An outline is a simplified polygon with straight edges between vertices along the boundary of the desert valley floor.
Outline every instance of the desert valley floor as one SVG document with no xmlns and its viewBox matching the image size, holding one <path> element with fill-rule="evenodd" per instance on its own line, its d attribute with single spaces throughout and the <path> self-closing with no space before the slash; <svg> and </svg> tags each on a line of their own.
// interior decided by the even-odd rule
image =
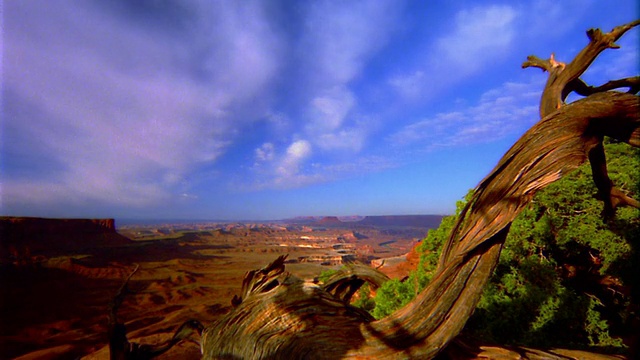
<svg viewBox="0 0 640 360">
<path fill-rule="evenodd" d="M 335 217 L 298 219 L 287 223 L 206 223 L 121 226 L 116 229 L 112 220 L 62 220 L 23 218 L 1 218 L 2 236 L 0 278 L 0 359 L 48 359 L 67 358 L 108 359 L 107 332 L 109 305 L 128 276 L 138 267 L 128 284 L 129 290 L 118 312 L 118 320 L 126 324 L 129 340 L 138 343 L 158 343 L 169 339 L 178 326 L 188 319 L 196 319 L 207 325 L 230 309 L 233 296 L 240 293 L 242 280 L 247 271 L 260 268 L 281 255 L 288 254 L 286 270 L 301 278 L 313 279 L 325 270 L 339 268 L 344 262 L 357 261 L 373 264 L 392 277 L 402 277 L 418 260 L 411 251 L 428 230 L 437 226 L 442 217 L 411 217 L 370 217 L 353 221 L 342 221 Z M 199 359 L 200 352 L 197 335 L 192 340 L 183 342 L 164 354 L 159 359 Z"/>
</svg>

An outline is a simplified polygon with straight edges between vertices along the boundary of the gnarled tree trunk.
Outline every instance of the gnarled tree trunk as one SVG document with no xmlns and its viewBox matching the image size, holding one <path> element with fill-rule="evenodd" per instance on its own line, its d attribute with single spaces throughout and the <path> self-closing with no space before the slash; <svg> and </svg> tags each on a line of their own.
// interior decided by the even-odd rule
<svg viewBox="0 0 640 360">
<path fill-rule="evenodd" d="M 263 269 L 249 272 L 243 283 L 242 296 L 234 298 L 234 309 L 202 333 L 203 356 L 207 359 L 331 359 L 350 358 L 367 359 L 432 358 L 446 349 L 452 354 L 492 354 L 509 358 L 580 358 L 584 354 L 568 351 L 544 351 L 521 348 L 488 348 L 478 346 L 457 337 L 475 308 L 497 262 L 511 223 L 537 192 L 589 160 L 594 171 L 594 180 L 604 204 L 604 216 L 612 216 L 617 206 L 639 206 L 637 202 L 614 187 L 607 174 L 605 154 L 602 145 L 603 136 L 608 136 L 636 147 L 640 146 L 640 102 L 636 94 L 640 87 L 638 77 L 611 81 L 599 87 L 588 86 L 579 78 L 603 49 L 618 47 L 613 43 L 628 30 L 640 23 L 636 21 L 603 34 L 600 30 L 588 30 L 589 44 L 568 64 L 557 62 L 552 55 L 547 61 L 531 55 L 522 67 L 538 67 L 549 72 L 549 78 L 542 95 L 540 109 L 541 119 L 515 143 L 478 187 L 461 214 L 442 252 L 437 272 L 430 284 L 408 305 L 386 318 L 376 321 L 367 313 L 348 304 L 348 299 L 365 280 L 377 285 L 383 280 L 370 269 L 354 268 L 323 286 L 303 281 L 285 272 L 283 256 Z M 584 95 L 584 99 L 565 105 L 564 101 L 571 91 Z M 630 88 L 627 93 L 609 91 L 621 87 Z"/>
<path fill-rule="evenodd" d="M 541 120 L 522 136 L 503 157 L 494 169 L 478 186 L 473 196 L 464 209 L 443 250 L 436 274 L 430 284 L 408 305 L 386 318 L 375 321 L 367 314 L 348 305 L 339 296 L 350 291 L 330 293 L 329 289 L 297 279 L 284 271 L 283 259 L 279 259 L 265 269 L 249 273 L 243 285 L 243 297 L 236 301 L 237 308 L 205 331 L 202 342 L 205 359 L 258 359 L 294 358 L 317 359 L 359 358 L 383 359 L 414 358 L 432 358 L 445 349 L 458 335 L 473 312 L 497 262 L 511 223 L 537 192 L 589 160 L 594 171 L 594 179 L 604 204 L 604 216 L 612 216 L 617 206 L 639 206 L 637 202 L 615 188 L 608 178 L 602 140 L 606 136 L 640 147 L 640 109 L 638 96 L 639 82 L 637 77 L 612 81 L 599 87 L 588 86 L 579 78 L 603 49 L 618 47 L 613 43 L 628 30 L 640 23 L 636 21 L 603 34 L 600 30 L 588 30 L 589 44 L 568 64 L 557 62 L 553 56 L 546 61 L 531 55 L 522 67 L 538 67 L 549 72 L 549 78 L 542 95 L 540 108 Z M 525 358 L 570 358 L 583 356 L 524 349 L 493 348 L 494 354 L 517 354 Z M 566 96 L 573 91 L 585 95 L 584 99 L 565 105 Z M 474 352 L 459 339 L 450 347 L 452 352 L 463 350 Z M 621 87 L 629 87 L 628 93 L 609 91 Z"/>
</svg>

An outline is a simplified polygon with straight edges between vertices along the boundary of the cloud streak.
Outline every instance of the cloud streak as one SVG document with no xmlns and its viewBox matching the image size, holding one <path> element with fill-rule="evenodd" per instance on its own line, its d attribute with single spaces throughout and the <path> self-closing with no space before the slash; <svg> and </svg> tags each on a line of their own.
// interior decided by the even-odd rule
<svg viewBox="0 0 640 360">
<path fill-rule="evenodd" d="M 456 69 L 457 74 L 464 75 L 477 71 L 487 62 L 498 57 L 502 57 L 512 43 L 515 34 L 514 23 L 517 13 L 514 8 L 506 5 L 489 5 L 491 6 L 478 7 L 458 12 L 455 17 L 455 24 L 452 32 L 436 41 L 436 53 L 443 57 L 442 62 Z"/>
<path fill-rule="evenodd" d="M 515 8 L 507 5 L 487 5 L 461 10 L 455 14 L 455 19 L 452 29 L 447 28 L 445 33 L 428 46 L 423 57 L 422 65 L 412 71 L 398 74 L 388 80 L 389 85 L 407 100 L 414 101 L 434 96 L 435 92 L 454 85 L 465 77 L 482 69 L 489 63 L 506 56 L 514 39 L 515 31 L 515 23 L 518 13 Z"/>
<path fill-rule="evenodd" d="M 11 114 L 9 131 L 3 150 L 9 153 L 24 153 L 23 145 L 12 140 L 19 139 L 39 142 L 39 156 L 60 164 L 55 183 L 42 184 L 39 179 L 20 177 L 4 179 L 2 195 L 5 204 L 33 204 L 41 202 L 74 202 L 76 198 L 134 206 L 144 206 L 165 201 L 182 193 L 185 176 L 200 165 L 215 161 L 230 144 L 240 122 L 244 121 L 237 110 L 264 92 L 276 74 L 280 47 L 278 35 L 271 31 L 261 3 L 249 2 L 236 5 L 202 3 L 196 12 L 187 14 L 195 29 L 178 35 L 162 33 L 133 22 L 125 22 L 110 9 L 96 9 L 87 4 L 60 5 L 52 1 L 30 8 L 28 2 L 7 3 L 7 11 L 24 15 L 7 19 L 5 88 L 11 100 L 6 110 Z M 192 42 L 182 46 L 183 38 L 191 37 Z M 219 17 L 219 22 L 211 22 L 208 15 Z M 26 109 L 37 108 L 37 114 Z"/>
<path fill-rule="evenodd" d="M 353 123 L 358 116 L 358 97 L 351 88 L 351 84 L 360 76 L 368 60 L 384 47 L 397 24 L 402 3 L 393 1 L 369 1 L 346 3 L 339 3 L 328 1 L 320 1 L 309 7 L 305 23 L 305 31 L 301 44 L 306 53 L 304 71 L 308 74 L 311 87 L 307 117 L 308 121 L 304 130 L 307 138 L 314 139 L 315 144 L 325 150 L 359 150 L 358 146 L 344 146 L 344 142 L 339 140 L 348 134 L 358 143 L 364 142 L 367 135 L 365 131 L 357 130 Z"/>
<path fill-rule="evenodd" d="M 362 121 L 358 96 L 351 87 L 362 73 L 368 60 L 383 48 L 390 38 L 403 5 L 395 1 L 371 1 L 344 3 L 321 1 L 304 8 L 304 16 L 300 39 L 296 46 L 302 60 L 299 66 L 304 82 L 309 85 L 305 92 L 298 126 L 291 136 L 294 145 L 297 138 L 304 138 L 309 147 L 313 147 L 315 157 L 320 157 L 324 154 L 337 152 L 351 154 L 357 153 L 362 150 L 376 123 Z M 257 161 L 254 170 L 260 174 L 270 173 L 271 179 L 263 179 L 257 187 L 297 187 L 326 181 L 335 177 L 314 173 L 313 166 L 302 167 L 314 161 L 310 151 L 308 156 L 293 159 L 290 155 L 279 161 Z"/>
<path fill-rule="evenodd" d="M 430 151 L 450 147 L 468 146 L 500 140 L 506 136 L 522 131 L 538 120 L 538 103 L 541 89 L 543 85 L 539 78 L 526 83 L 518 83 L 508 82 L 497 88 L 484 92 L 476 104 L 449 112 L 438 113 L 433 116 L 408 124 L 387 138 L 391 145 L 402 148 L 417 148 L 423 151 Z"/>
<path fill-rule="evenodd" d="M 250 171 L 254 174 L 258 174 L 259 181 L 249 181 L 245 180 L 233 185 L 243 191 L 254 191 L 268 188 L 283 189 L 296 188 L 313 183 L 323 181 L 322 177 L 317 174 L 312 175 L 303 169 L 305 162 L 313 155 L 313 149 L 312 145 L 309 141 L 302 139 L 298 139 L 289 144 L 283 152 L 278 153 L 275 146 L 271 143 L 264 143 L 259 148 L 255 149 L 254 164 Z"/>
</svg>

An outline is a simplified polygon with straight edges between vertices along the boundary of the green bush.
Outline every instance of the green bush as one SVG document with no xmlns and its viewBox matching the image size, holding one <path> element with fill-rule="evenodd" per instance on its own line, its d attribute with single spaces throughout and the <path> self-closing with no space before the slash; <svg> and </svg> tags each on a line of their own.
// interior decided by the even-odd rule
<svg viewBox="0 0 640 360">
<path fill-rule="evenodd" d="M 640 255 L 630 240 L 640 238 L 640 210 L 631 208 L 619 208 L 615 219 L 605 222 L 601 215 L 603 204 L 593 196 L 598 192 L 592 181 L 589 163 L 537 194 L 532 201 L 513 222 L 498 264 L 474 314 L 464 329 L 477 337 L 496 343 L 543 347 L 599 348 L 616 352 L 624 349 L 620 337 L 634 330 L 628 325 L 639 319 L 633 309 L 638 308 L 638 283 L 640 279 Z M 393 280 L 386 283 L 378 290 L 372 314 L 377 318 L 384 317 L 412 300 L 428 283 L 436 268 L 440 250 L 450 234 L 464 202 L 458 202 L 457 215 L 444 218 L 439 228 L 430 231 L 419 247 L 420 264 L 406 281 Z M 609 174 L 615 185 L 636 199 L 640 193 L 640 151 L 625 144 L 607 143 L 605 147 L 607 153 Z M 606 278 L 612 285 L 601 285 Z M 618 289 L 632 289 L 624 294 Z"/>
<path fill-rule="evenodd" d="M 438 228 L 429 230 L 427 236 L 418 246 L 417 251 L 420 255 L 420 259 L 418 269 L 410 273 L 409 277 L 403 281 L 397 279 L 393 279 L 383 284 L 377 292 L 374 300 L 375 304 L 372 314 L 377 320 L 388 315 L 410 302 L 419 292 L 423 290 L 430 281 L 435 272 L 441 249 L 449 236 L 459 214 L 462 210 L 466 202 L 464 201 L 458 201 L 455 215 L 444 217 Z M 470 198 L 473 192 L 469 192 L 466 199 Z"/>
</svg>

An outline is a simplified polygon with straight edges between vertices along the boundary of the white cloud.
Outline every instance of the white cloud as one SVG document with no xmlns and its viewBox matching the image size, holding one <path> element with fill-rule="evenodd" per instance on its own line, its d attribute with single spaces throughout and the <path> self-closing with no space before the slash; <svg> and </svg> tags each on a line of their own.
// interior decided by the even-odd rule
<svg viewBox="0 0 640 360">
<path fill-rule="evenodd" d="M 260 162 L 268 162 L 273 160 L 275 155 L 275 149 L 273 144 L 268 142 L 269 143 L 265 143 L 259 148 L 255 149 L 255 156 L 257 161 Z"/>
<path fill-rule="evenodd" d="M 368 133 L 359 129 L 353 124 L 357 114 L 358 98 L 350 88 L 350 84 L 360 75 L 369 59 L 373 56 L 388 42 L 397 22 L 402 3 L 395 1 L 378 1 L 338 3 L 327 1 L 321 1 L 309 6 L 305 21 L 304 33 L 300 44 L 304 52 L 304 71 L 310 85 L 309 106 L 306 112 L 304 134 L 323 150 L 355 150 L 360 148 L 359 143 L 365 139 L 356 142 L 356 146 L 345 146 L 345 136 L 357 133 L 358 137 L 365 137 Z"/>
<path fill-rule="evenodd" d="M 256 161 L 250 170 L 252 174 L 251 180 L 247 181 L 246 180 L 235 182 L 231 187 L 244 191 L 253 191 L 268 188 L 286 189 L 290 188 L 294 188 L 322 181 L 322 177 L 318 174 L 311 174 L 302 169 L 313 154 L 313 146 L 309 141 L 302 139 L 294 141 L 288 145 L 284 151 L 278 152 L 275 145 L 271 143 L 266 143 L 255 150 Z"/>
<path fill-rule="evenodd" d="M 345 120 L 355 101 L 353 94 L 343 87 L 335 87 L 328 90 L 322 94 L 316 97 L 312 100 L 311 115 L 311 119 L 307 129 L 310 133 L 322 133 L 334 131 L 340 128 Z"/>
<path fill-rule="evenodd" d="M 367 135 L 366 129 L 358 128 L 346 128 L 339 131 L 320 135 L 316 140 L 318 146 L 326 150 L 347 150 L 351 152 L 358 152 L 363 148 Z"/>
<path fill-rule="evenodd" d="M 462 10 L 455 16 L 455 27 L 451 33 L 438 40 L 436 47 L 437 57 L 444 57 L 438 60 L 446 63 L 451 62 L 450 66 L 454 66 L 457 72 L 471 73 L 478 70 L 488 61 L 502 55 L 502 53 L 507 52 L 514 37 L 514 20 L 517 14 L 514 8 L 506 5 L 494 5 L 483 7 L 478 7 L 468 10 Z"/>
<path fill-rule="evenodd" d="M 206 84 L 212 89 L 219 89 L 218 93 L 222 96 L 228 96 L 228 101 L 234 102 L 246 100 L 261 93 L 265 85 L 271 81 L 279 67 L 280 59 L 280 54 L 283 50 L 283 43 L 274 31 L 263 4 L 255 0 L 245 2 L 222 2 L 214 4 L 207 2 L 200 3 L 198 24 L 201 28 L 202 32 L 199 36 L 202 48 L 206 55 L 203 60 L 202 67 L 211 77 L 213 84 Z"/>
<path fill-rule="evenodd" d="M 285 178 L 297 175 L 299 172 L 299 167 L 303 161 L 307 159 L 311 155 L 312 151 L 311 144 L 305 140 L 297 140 L 289 146 L 283 159 L 277 169 L 278 176 Z"/>
<path fill-rule="evenodd" d="M 289 189 L 302 187 L 315 184 L 329 182 L 357 175 L 379 172 L 396 167 L 400 164 L 388 157 L 366 155 L 368 156 L 340 158 L 330 162 L 309 162 L 313 155 L 312 146 L 308 141 L 301 140 L 290 144 L 285 153 L 268 163 L 272 167 L 254 166 L 251 170 L 255 177 L 245 177 L 241 180 L 233 182 L 233 188 L 240 191 L 257 191 L 267 189 Z"/>
<path fill-rule="evenodd" d="M 507 57 L 512 50 L 512 46 L 516 35 L 516 20 L 519 16 L 518 12 L 514 7 L 506 5 L 489 5 L 460 10 L 455 16 L 453 27 L 443 29 L 443 35 L 436 39 L 433 43 L 420 45 L 426 47 L 421 56 L 420 65 L 408 71 L 403 71 L 390 76 L 388 83 L 403 99 L 410 101 L 422 101 L 427 98 L 432 97 L 446 89 L 455 85 L 466 77 L 477 72 L 488 64 Z"/>
<path fill-rule="evenodd" d="M 163 32 L 130 19 L 123 21 L 123 14 L 88 4 L 60 5 L 53 1 L 44 3 L 24 1 L 7 4 L 4 43 L 5 49 L 3 86 L 12 99 L 11 105 L 4 108 L 3 116 L 14 133 L 34 144 L 22 144 L 7 138 L 5 150 L 30 154 L 60 165 L 55 179 L 50 175 L 19 179 L 3 178 L 3 196 L 5 204 L 36 204 L 47 198 L 64 203 L 87 200 L 126 206 L 141 206 L 165 201 L 172 197 L 180 198 L 188 176 L 201 164 L 215 161 L 226 149 L 250 112 L 264 111 L 252 100 L 266 92 L 278 71 L 281 41 L 270 25 L 262 5 L 256 2 L 230 3 L 193 3 L 199 7 L 188 13 L 189 27 L 177 33 Z M 48 196 L 32 196 L 44 193 Z"/>
<path fill-rule="evenodd" d="M 393 76 L 389 81 L 389 84 L 399 92 L 401 96 L 407 99 L 415 99 L 419 98 L 422 93 L 426 83 L 427 83 L 427 79 L 423 70 L 417 70 L 412 73 L 397 75 Z"/>
<path fill-rule="evenodd" d="M 303 108 L 297 124 L 299 132 L 291 130 L 290 137 L 294 140 L 284 152 L 273 148 L 273 157 L 267 160 L 265 155 L 269 152 L 261 147 L 256 152 L 256 162 L 252 168 L 253 174 L 259 177 L 250 187 L 255 190 L 267 187 L 290 188 L 326 181 L 327 175 L 318 170 L 324 166 L 311 162 L 312 155 L 322 157 L 330 153 L 341 152 L 354 153 L 362 149 L 375 123 L 360 121 L 362 117 L 358 112 L 358 99 L 350 85 L 361 74 L 368 60 L 378 52 L 389 40 L 403 4 L 396 1 L 379 1 L 338 3 L 330 1 L 319 1 L 302 6 L 303 20 L 300 37 L 295 46 L 299 60 L 296 64 L 302 76 L 301 82 L 305 84 L 302 94 L 295 94 L 302 99 Z M 287 121 L 296 122 L 287 117 Z"/>
<path fill-rule="evenodd" d="M 388 138 L 392 145 L 400 147 L 416 147 L 420 149 L 427 150 L 457 146 L 465 146 L 496 141 L 506 136 L 526 129 L 538 120 L 538 103 L 543 83 L 541 78 L 536 78 L 527 83 L 521 83 L 507 82 L 498 88 L 487 91 L 480 98 L 477 104 L 461 109 L 446 113 L 440 113 L 405 126 Z"/>
<path fill-rule="evenodd" d="M 307 56 L 310 74 L 314 77 L 313 81 L 321 86 L 326 85 L 346 84 L 360 73 L 367 58 L 387 42 L 402 3 L 397 1 L 384 0 L 379 1 L 341 2 L 324 1 L 314 2 L 308 9 L 305 20 L 305 31 L 302 45 Z"/>
<path fill-rule="evenodd" d="M 309 142 L 305 140 L 299 140 L 292 143 L 287 149 L 287 159 L 294 161 L 292 162 L 297 162 L 302 160 L 308 157 L 311 153 L 311 146 Z"/>
</svg>

